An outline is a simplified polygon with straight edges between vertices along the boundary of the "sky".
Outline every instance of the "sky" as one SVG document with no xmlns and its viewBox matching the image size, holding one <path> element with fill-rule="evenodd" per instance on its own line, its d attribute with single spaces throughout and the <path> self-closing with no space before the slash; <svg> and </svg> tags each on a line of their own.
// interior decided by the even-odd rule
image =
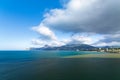
<svg viewBox="0 0 120 80">
<path fill-rule="evenodd" d="M 31 30 L 32 26 L 39 25 L 39 24 L 43 17 L 43 14 L 50 9 L 58 7 L 59 8 L 61 7 L 60 2 L 61 1 L 55 0 L 41 0 L 43 1 L 39 0 L 0 0 L 0 50 L 6 50 L 23 49 L 28 48 L 30 47 L 32 43 L 31 44 L 32 39 L 38 37 L 38 33 L 37 35 L 34 31 Z"/>
<path fill-rule="evenodd" d="M 120 1 L 118 0 L 0 0 L 0 50 L 21 50 L 32 47 L 42 47 L 46 45 L 51 46 L 60 46 L 68 44 L 86 44 L 96 46 L 120 46 L 120 7 Z"/>
</svg>

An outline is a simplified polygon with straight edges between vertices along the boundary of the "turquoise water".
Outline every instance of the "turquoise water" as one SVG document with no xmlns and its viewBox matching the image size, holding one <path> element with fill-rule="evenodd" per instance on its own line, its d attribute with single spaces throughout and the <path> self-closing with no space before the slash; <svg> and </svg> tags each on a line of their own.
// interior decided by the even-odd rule
<svg viewBox="0 0 120 80">
<path fill-rule="evenodd" d="M 77 52 L 75 51 L 0 51 L 0 61 L 9 61 L 14 60 L 12 61 L 19 60 L 31 60 L 35 59 L 48 58 L 59 58 L 67 56 L 79 55 L 88 54 L 103 54 L 100 52 L 96 52 L 82 51 Z"/>
<path fill-rule="evenodd" d="M 104 53 L 81 51 L 82 52 L 69 51 L 0 51 L 0 80 L 120 80 L 120 59 L 116 59 L 94 58 L 76 58 L 78 59 L 73 58 L 73 59 L 62 58 L 60 57 L 76 55 L 93 54 L 106 54 Z"/>
</svg>

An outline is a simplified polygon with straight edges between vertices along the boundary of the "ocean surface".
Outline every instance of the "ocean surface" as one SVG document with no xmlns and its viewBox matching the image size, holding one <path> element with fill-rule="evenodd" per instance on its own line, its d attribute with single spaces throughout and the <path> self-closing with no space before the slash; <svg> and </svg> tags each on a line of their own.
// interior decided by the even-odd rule
<svg viewBox="0 0 120 80">
<path fill-rule="evenodd" d="M 81 51 L 75 52 L 77 51 L 0 51 L 0 80 L 120 80 L 120 59 L 94 58 L 64 58 L 62 57 L 69 56 L 77 55 L 94 54 L 104 54 L 106 53 L 97 52 Z"/>
</svg>

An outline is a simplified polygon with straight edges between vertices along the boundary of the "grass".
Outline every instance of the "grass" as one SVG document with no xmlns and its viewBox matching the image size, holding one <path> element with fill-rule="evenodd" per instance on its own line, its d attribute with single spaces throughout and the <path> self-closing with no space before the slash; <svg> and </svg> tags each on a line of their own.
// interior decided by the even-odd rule
<svg viewBox="0 0 120 80">
<path fill-rule="evenodd" d="M 105 54 L 89 54 L 81 55 L 69 56 L 63 58 L 120 58 L 120 54 L 112 53 L 107 53 Z"/>
</svg>

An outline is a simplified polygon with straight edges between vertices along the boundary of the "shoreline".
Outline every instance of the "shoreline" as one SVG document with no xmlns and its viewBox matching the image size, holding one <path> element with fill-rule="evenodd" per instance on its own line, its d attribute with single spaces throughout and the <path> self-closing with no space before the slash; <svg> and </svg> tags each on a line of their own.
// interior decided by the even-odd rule
<svg viewBox="0 0 120 80">
<path fill-rule="evenodd" d="M 118 53 L 108 53 L 104 54 L 89 54 L 77 55 L 64 57 L 62 58 L 120 58 L 120 54 Z"/>
</svg>

